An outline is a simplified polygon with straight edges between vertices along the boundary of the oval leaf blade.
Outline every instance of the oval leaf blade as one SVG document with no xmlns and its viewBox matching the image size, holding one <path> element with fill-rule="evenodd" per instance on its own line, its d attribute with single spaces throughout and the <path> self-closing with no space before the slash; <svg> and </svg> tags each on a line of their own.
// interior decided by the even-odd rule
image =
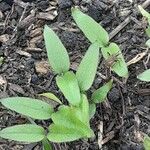
<svg viewBox="0 0 150 150">
<path fill-rule="evenodd" d="M 103 102 L 106 98 L 108 93 L 112 87 L 113 80 L 110 80 L 109 82 L 104 85 L 100 88 L 95 91 L 92 95 L 92 99 L 91 97 L 92 101 L 92 102 L 97 103 Z"/>
<path fill-rule="evenodd" d="M 58 37 L 54 32 L 52 29 L 51 29 L 46 25 L 45 24 L 44 31 L 44 38 L 47 52 L 49 61 L 52 68 L 53 68 L 54 72 L 60 74 L 68 71 L 70 66 L 70 64 L 69 57 L 65 48 L 62 43 Z"/>
<path fill-rule="evenodd" d="M 79 85 L 81 91 L 85 91 L 89 89 L 91 86 L 94 80 L 96 73 L 99 60 L 99 45 L 98 47 L 97 43 L 95 43 L 91 45 L 87 51 L 80 64 L 77 70 L 76 74 Z"/>
<path fill-rule="evenodd" d="M 38 142 L 42 140 L 45 136 L 45 132 L 43 128 L 41 126 L 29 124 L 24 124 L 26 125 L 17 125 L 10 127 L 4 129 L 0 131 L 0 137 L 7 139 L 13 140 L 21 142 Z"/>
<path fill-rule="evenodd" d="M 111 67 L 112 69 L 118 76 L 127 78 L 128 76 L 128 69 L 125 61 L 120 49 L 117 44 L 113 43 L 109 43 L 111 44 L 109 46 L 104 48 L 104 47 L 101 49 L 103 56 L 106 60 L 106 62 L 109 58 L 110 60 L 112 56 L 113 59 L 113 56 L 115 60 L 116 59 L 112 65 Z"/>
<path fill-rule="evenodd" d="M 10 98 L 6 98 L 1 100 L 1 103 L 6 107 L 23 115 L 28 116 L 35 119 L 39 119 L 43 120 L 44 119 L 48 119 L 50 118 L 52 113 L 53 113 L 53 111 L 52 107 L 48 104 L 39 100 L 34 99 L 30 98 L 22 97 L 14 97 Z"/>
<path fill-rule="evenodd" d="M 149 83 L 150 79 L 150 69 L 148 69 L 142 73 L 139 75 L 138 74 L 138 79 L 140 79 L 142 81 L 148 81 Z"/>
<path fill-rule="evenodd" d="M 72 14 L 73 18 L 77 24 L 78 26 L 89 40 L 91 43 L 95 43 L 97 41 L 100 47 L 106 46 L 107 45 L 109 41 L 109 37 L 108 34 L 103 27 L 99 24 L 93 19 L 89 16 L 85 14 L 78 9 L 76 8 L 72 8 Z"/>
<path fill-rule="evenodd" d="M 80 92 L 78 84 L 78 82 L 74 73 L 72 72 L 68 72 L 66 73 L 62 76 L 57 76 L 56 81 L 58 86 L 68 101 L 69 103 L 75 106 L 78 106 L 80 104 L 81 100 Z"/>
</svg>

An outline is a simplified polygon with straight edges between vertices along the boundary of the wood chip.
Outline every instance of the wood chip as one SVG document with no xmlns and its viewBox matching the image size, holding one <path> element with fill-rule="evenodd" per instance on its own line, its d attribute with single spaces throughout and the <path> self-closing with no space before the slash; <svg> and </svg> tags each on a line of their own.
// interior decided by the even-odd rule
<svg viewBox="0 0 150 150">
<path fill-rule="evenodd" d="M 31 57 L 31 56 L 32 55 L 27 52 L 21 50 L 17 50 L 19 51 L 15 52 L 22 56 Z"/>
<path fill-rule="evenodd" d="M 9 35 L 8 34 L 4 34 L 0 36 L 0 42 L 3 43 L 7 42 L 9 39 Z"/>
<path fill-rule="evenodd" d="M 38 48 L 30 47 L 28 47 L 24 49 L 25 51 L 32 52 L 42 52 L 42 49 Z"/>
<path fill-rule="evenodd" d="M 48 73 L 50 69 L 48 68 L 50 68 L 48 62 L 46 61 L 39 61 L 35 63 L 35 68 L 37 73 L 43 74 L 47 74 Z"/>
<path fill-rule="evenodd" d="M 26 3 L 21 0 L 14 0 L 14 3 L 19 6 L 23 8 L 26 8 L 29 4 L 30 3 Z"/>
<path fill-rule="evenodd" d="M 40 12 L 37 16 L 37 18 L 47 20 L 54 20 L 57 15 L 58 15 L 57 12 L 57 11 L 52 12 L 54 13 L 46 12 Z"/>
<path fill-rule="evenodd" d="M 0 77 L 0 85 L 3 85 L 7 83 L 7 82 L 1 75 Z"/>
<path fill-rule="evenodd" d="M 9 90 L 11 90 L 18 93 L 22 94 L 26 94 L 25 93 L 22 87 L 16 84 L 9 83 Z"/>
<path fill-rule="evenodd" d="M 41 42 L 43 39 L 43 35 L 41 35 L 36 37 L 35 37 L 30 40 L 29 47 L 34 47 L 35 48 L 36 47 L 36 43 Z"/>
<path fill-rule="evenodd" d="M 147 56 L 148 48 L 146 51 L 141 53 L 137 54 L 134 58 L 127 62 L 127 66 L 131 66 L 129 65 L 134 64 L 141 60 L 146 54 Z"/>
<path fill-rule="evenodd" d="M 37 28 L 33 30 L 31 30 L 30 34 L 30 38 L 31 36 L 32 38 L 37 36 L 42 35 L 42 28 Z"/>
<path fill-rule="evenodd" d="M 3 14 L 0 10 L 0 19 L 4 18 L 3 17 Z"/>
<path fill-rule="evenodd" d="M 18 28 L 24 29 L 22 28 L 27 28 L 36 21 L 36 19 L 34 15 L 34 14 L 35 13 L 31 14 L 24 19 L 18 23 Z"/>
<path fill-rule="evenodd" d="M 99 130 L 98 135 L 98 141 L 99 149 L 103 148 L 102 147 L 102 143 L 103 133 L 103 121 L 100 121 L 100 123 L 98 127 Z"/>
</svg>

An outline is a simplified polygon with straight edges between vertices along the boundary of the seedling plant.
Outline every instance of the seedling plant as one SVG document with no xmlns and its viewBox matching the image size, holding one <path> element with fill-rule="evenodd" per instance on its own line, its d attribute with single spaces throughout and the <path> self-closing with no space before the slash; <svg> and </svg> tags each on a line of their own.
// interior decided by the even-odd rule
<svg viewBox="0 0 150 150">
<path fill-rule="evenodd" d="M 61 100 L 52 93 L 43 93 L 40 95 L 47 97 L 51 100 L 55 101 L 59 104 L 59 108 L 55 112 L 53 107 L 49 104 L 41 100 L 31 98 L 23 97 L 16 97 L 1 99 L 1 103 L 6 107 L 29 118 L 41 120 L 52 120 L 52 122 L 46 130 L 42 126 L 35 124 L 27 124 L 17 125 L 5 128 L 0 131 L 0 137 L 7 139 L 23 142 L 31 143 L 34 142 L 43 142 L 43 150 L 48 150 L 52 149 L 50 142 L 68 142 L 83 138 L 87 139 L 93 137 L 94 133 L 90 126 L 90 120 L 95 113 L 96 109 L 96 104 L 102 102 L 106 99 L 107 94 L 111 88 L 113 83 L 112 78 L 104 85 L 95 91 L 89 99 L 87 99 L 86 91 L 91 87 L 95 77 L 101 53 L 106 60 L 110 60 L 110 57 L 115 56 L 116 58 L 110 67 L 116 74 L 122 77 L 128 77 L 128 70 L 122 54 L 119 47 L 116 43 L 110 43 L 108 34 L 101 25 L 100 25 L 87 15 L 83 13 L 77 8 L 72 8 L 72 15 L 79 28 L 80 28 L 91 43 L 89 47 L 79 65 L 75 73 L 70 70 L 70 62 L 69 57 L 67 51 L 58 37 L 52 29 L 45 25 L 44 30 L 44 37 L 47 54 L 49 62 L 55 74 L 57 74 L 56 79 L 56 83 L 58 87 L 63 94 L 69 105 L 64 105 Z"/>
</svg>

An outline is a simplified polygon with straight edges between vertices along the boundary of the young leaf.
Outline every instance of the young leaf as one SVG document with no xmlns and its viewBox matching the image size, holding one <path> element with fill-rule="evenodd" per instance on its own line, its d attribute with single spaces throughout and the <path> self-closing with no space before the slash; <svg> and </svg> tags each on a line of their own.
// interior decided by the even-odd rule
<svg viewBox="0 0 150 150">
<path fill-rule="evenodd" d="M 72 128 L 66 127 L 60 124 L 61 125 L 57 125 L 53 124 L 49 127 L 50 132 L 48 133 L 47 138 L 50 140 L 48 141 L 54 142 L 58 142 L 56 143 L 63 142 L 68 142 L 76 140 L 82 138 L 84 138 L 84 134 L 77 129 L 79 128 L 74 129 L 76 128 Z"/>
<path fill-rule="evenodd" d="M 107 47 L 104 47 L 101 49 L 103 56 L 106 60 L 106 61 L 110 59 L 112 58 L 110 57 L 114 57 L 114 59 L 116 59 L 112 65 L 111 67 L 113 71 L 121 77 L 123 77 L 127 78 L 128 76 L 128 69 L 125 61 L 120 49 L 117 44 L 113 43 L 109 43 L 111 44 Z"/>
<path fill-rule="evenodd" d="M 146 44 L 150 49 L 150 38 L 149 40 L 147 40 Z"/>
<path fill-rule="evenodd" d="M 89 116 L 90 120 L 95 114 L 96 110 L 96 105 L 93 103 L 89 105 Z"/>
<path fill-rule="evenodd" d="M 76 107 L 61 106 L 59 110 L 60 111 L 56 111 L 58 112 L 52 114 L 52 119 L 55 125 L 62 126 L 69 129 L 69 128 L 72 129 L 76 130 L 78 133 L 78 131 L 82 134 L 82 138 L 83 136 L 88 137 L 89 137 L 93 136 L 93 132 L 90 128 L 89 125 L 90 124 L 84 121 L 87 119 L 83 119 L 85 115 L 80 113 L 82 116 L 82 121 L 81 119 L 81 115 L 79 118 L 79 113 L 76 112 L 77 110 L 78 112 L 78 108 Z"/>
<path fill-rule="evenodd" d="M 150 23 L 150 13 L 148 13 L 144 8 L 143 10 L 142 6 L 138 5 L 140 6 L 138 6 L 140 11 L 142 15 L 148 19 L 149 25 Z"/>
<path fill-rule="evenodd" d="M 53 93 L 49 92 L 46 93 L 43 93 L 38 95 L 43 96 L 47 98 L 56 102 L 60 104 L 62 104 L 62 103 Z"/>
<path fill-rule="evenodd" d="M 150 150 L 150 137 L 149 136 L 145 136 L 143 145 L 144 145 L 145 150 Z"/>
<path fill-rule="evenodd" d="M 60 74 L 68 71 L 69 69 L 70 64 L 69 57 L 65 48 L 62 43 L 58 37 L 54 32 L 52 29 L 51 29 L 46 25 L 45 24 L 44 31 L 44 38 L 47 51 L 48 57 L 50 64 L 54 71 L 56 73 Z"/>
<path fill-rule="evenodd" d="M 44 119 L 48 119 L 50 118 L 52 113 L 53 113 L 53 110 L 51 106 L 46 103 L 39 100 L 34 99 L 30 98 L 22 97 L 14 97 L 10 98 L 6 98 L 1 100 L 1 103 L 6 107 L 23 115 L 28 116 L 35 119 L 39 119 L 43 120 Z"/>
<path fill-rule="evenodd" d="M 82 102 L 81 103 L 79 107 L 77 109 L 76 107 L 71 109 L 74 109 L 74 116 L 75 114 L 77 118 L 82 122 L 90 127 L 89 122 L 89 103 L 87 99 L 86 95 L 82 94 L 81 97 Z"/>
<path fill-rule="evenodd" d="M 138 75 L 138 79 L 140 79 L 142 81 L 148 81 L 149 83 L 150 79 L 150 69 L 148 69 L 142 73 Z"/>
<path fill-rule="evenodd" d="M 89 89 L 91 86 L 94 80 L 96 73 L 99 60 L 99 45 L 98 47 L 97 43 L 95 43 L 91 45 L 87 51 L 80 64 L 77 70 L 76 74 L 79 85 L 81 91 L 85 91 Z"/>
<path fill-rule="evenodd" d="M 89 16 L 85 14 L 78 9 L 76 8 L 72 8 L 72 14 L 73 18 L 77 24 L 78 26 L 89 40 L 91 43 L 95 43 L 97 41 L 99 45 L 99 47 L 103 47 L 107 45 L 109 41 L 109 37 L 108 34 L 103 27 L 99 24 L 93 19 Z"/>
<path fill-rule="evenodd" d="M 46 136 L 42 141 L 43 149 L 44 150 L 53 150 L 52 146 L 48 140 Z"/>
<path fill-rule="evenodd" d="M 45 132 L 43 128 L 41 126 L 29 124 L 25 124 L 23 125 L 17 125 L 10 127 L 4 129 L 0 131 L 0 137 L 7 139 L 23 142 L 38 142 L 42 140 L 45 136 Z"/>
<path fill-rule="evenodd" d="M 97 103 L 103 102 L 106 98 L 108 93 L 112 87 L 113 80 L 110 80 L 109 82 L 104 85 L 100 88 L 95 91 L 92 95 L 92 99 L 91 97 L 92 101 L 92 102 Z"/>
<path fill-rule="evenodd" d="M 58 86 L 66 98 L 69 102 L 71 104 L 75 106 L 78 106 L 80 104 L 81 100 L 80 92 L 78 84 L 78 82 L 74 73 L 72 72 L 68 72 L 66 73 L 62 76 L 57 76 L 56 81 Z"/>
</svg>

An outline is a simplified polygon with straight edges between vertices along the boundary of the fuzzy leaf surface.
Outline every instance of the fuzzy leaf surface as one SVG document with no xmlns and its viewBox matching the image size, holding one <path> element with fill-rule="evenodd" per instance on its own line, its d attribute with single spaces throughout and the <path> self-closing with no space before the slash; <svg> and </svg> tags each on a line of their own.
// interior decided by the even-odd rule
<svg viewBox="0 0 150 150">
<path fill-rule="evenodd" d="M 54 123 L 51 126 L 50 124 L 49 131 L 50 131 L 47 137 L 50 141 L 55 142 L 67 142 L 76 140 L 82 138 L 92 137 L 94 134 L 92 130 L 90 129 L 89 124 L 89 120 L 88 121 L 86 120 L 90 117 L 85 117 L 86 119 L 84 119 L 84 115 L 83 113 L 87 114 L 87 106 L 85 106 L 85 110 L 81 110 L 84 108 L 80 107 L 80 109 L 77 107 L 75 107 L 61 106 L 57 112 L 52 114 L 52 119 Z M 84 104 L 88 102 L 83 102 Z M 87 115 L 89 116 L 89 114 Z"/>
<path fill-rule="evenodd" d="M 44 31 L 44 39 L 46 47 L 48 57 L 49 61 L 49 62 L 55 73 L 60 74 L 68 71 L 70 66 L 70 63 L 68 54 L 65 48 L 59 38 L 52 29 L 51 29 L 46 25 L 45 24 Z"/>
<path fill-rule="evenodd" d="M 31 117 L 31 118 L 43 120 L 44 119 L 48 119 L 50 118 L 52 113 L 53 113 L 53 108 L 48 104 L 40 100 L 24 97 L 13 97 L 9 98 L 6 98 L 1 100 L 1 103 L 6 107 L 23 115 Z"/>
<path fill-rule="evenodd" d="M 75 106 L 79 106 L 79 105 L 81 101 L 80 90 L 79 88 L 77 79 L 74 73 L 72 72 L 68 72 L 66 73 L 62 76 L 57 76 L 56 78 L 56 82 L 58 86 L 68 101 L 69 103 Z"/>
<path fill-rule="evenodd" d="M 95 91 L 92 95 L 92 102 L 96 103 L 100 103 L 104 101 L 106 98 L 108 93 L 112 87 L 113 80 L 110 80 L 110 81 Z"/>
<path fill-rule="evenodd" d="M 138 75 L 138 79 L 142 80 L 140 81 L 145 81 L 149 82 L 150 80 L 150 69 L 148 69 L 142 73 Z"/>
<path fill-rule="evenodd" d="M 45 133 L 44 128 L 41 127 L 41 126 L 29 124 L 25 124 L 23 125 L 17 125 L 9 127 L 6 128 L 0 131 L 0 137 L 7 139 L 13 140 L 21 142 L 38 142 L 42 140 L 45 136 Z"/>
<path fill-rule="evenodd" d="M 85 91 L 89 89 L 91 86 L 94 80 L 96 73 L 98 65 L 99 59 L 99 47 L 97 43 L 95 43 L 91 45 L 85 54 L 85 55 L 82 60 L 77 70 L 76 74 L 79 85 L 81 91 Z"/>
<path fill-rule="evenodd" d="M 76 8 L 72 8 L 72 14 L 73 18 L 77 24 L 78 26 L 89 40 L 91 43 L 95 43 L 97 41 L 99 45 L 99 47 L 102 47 L 107 45 L 109 41 L 109 37 L 107 31 L 99 24 L 93 19 L 89 16 L 85 14 L 78 9 Z"/>
</svg>

